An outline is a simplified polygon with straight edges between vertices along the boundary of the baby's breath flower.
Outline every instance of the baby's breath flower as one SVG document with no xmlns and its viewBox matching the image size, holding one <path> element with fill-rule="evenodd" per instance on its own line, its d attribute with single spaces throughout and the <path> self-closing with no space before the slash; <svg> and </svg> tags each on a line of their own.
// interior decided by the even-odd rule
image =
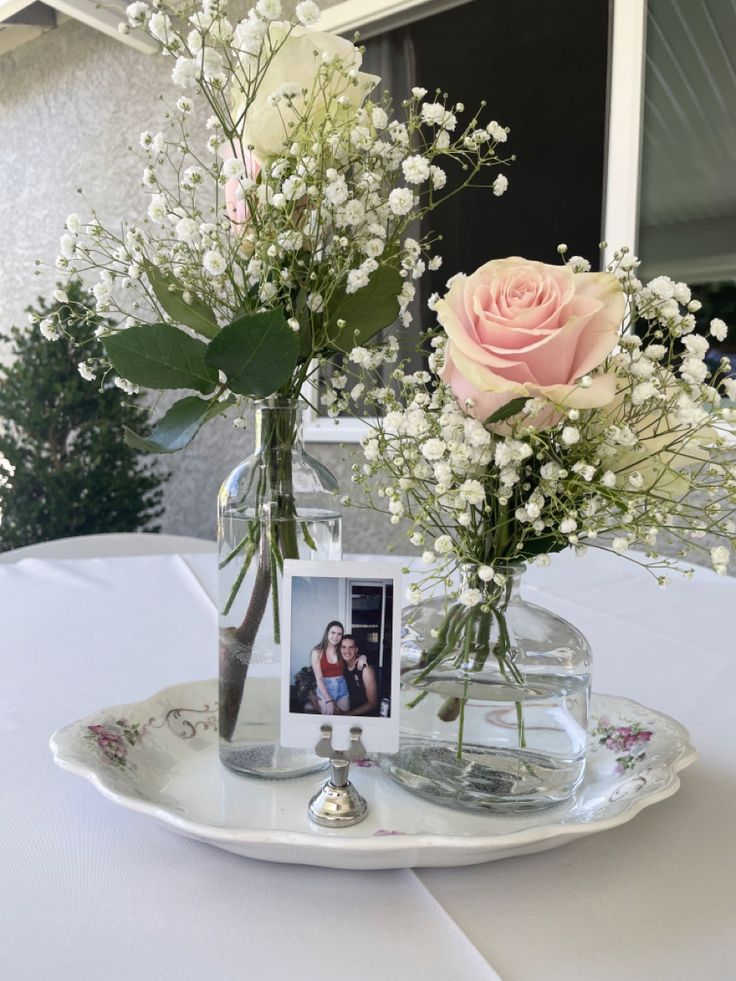
<svg viewBox="0 0 736 981">
<path fill-rule="evenodd" d="M 207 250 L 204 255 L 202 261 L 205 272 L 210 276 L 219 276 L 224 272 L 227 266 L 226 260 L 220 252 L 215 250 Z"/>
<path fill-rule="evenodd" d="M 402 169 L 404 177 L 408 184 L 421 184 L 430 178 L 430 165 L 428 160 L 424 157 L 420 155 L 413 155 L 406 158 L 402 164 Z"/>
<path fill-rule="evenodd" d="M 493 183 L 493 194 L 496 196 L 502 196 L 508 188 L 508 178 L 503 174 L 499 174 L 495 179 Z"/>
<path fill-rule="evenodd" d="M 469 608 L 477 606 L 483 601 L 483 593 L 478 588 L 465 588 L 460 594 L 458 598 L 461 604 Z"/>
<path fill-rule="evenodd" d="M 130 395 L 137 394 L 139 390 L 138 386 L 123 378 L 119 377 L 115 377 L 114 382 L 115 386 Z"/>
<path fill-rule="evenodd" d="M 320 10 L 317 4 L 311 0 L 300 0 L 296 7 L 296 15 L 299 21 L 305 26 L 309 27 L 314 25 L 320 20 Z"/>
<path fill-rule="evenodd" d="M 192 58 L 178 56 L 172 70 L 172 80 L 175 85 L 184 88 L 195 88 L 199 74 L 199 68 L 196 61 Z"/>
<path fill-rule="evenodd" d="M 419 605 L 423 599 L 422 589 L 416 584 L 411 584 L 406 591 L 406 596 L 407 602 L 411 605 Z"/>
<path fill-rule="evenodd" d="M 282 9 L 281 0 L 258 0 L 255 10 L 264 20 L 271 21 L 277 20 L 281 15 Z"/>
<path fill-rule="evenodd" d="M 720 575 L 726 575 L 727 569 L 730 559 L 730 554 L 728 549 L 724 546 L 716 546 L 710 549 L 710 556 L 714 570 Z"/>
<path fill-rule="evenodd" d="M 148 4 L 143 2 L 135 2 L 130 4 L 126 8 L 126 13 L 131 27 L 140 27 L 144 25 L 150 8 Z"/>
<path fill-rule="evenodd" d="M 409 213 L 413 206 L 414 197 L 412 191 L 407 188 L 396 188 L 390 192 L 388 200 L 390 211 L 397 216 L 403 216 Z"/>
<path fill-rule="evenodd" d="M 54 341 L 59 339 L 61 335 L 58 325 L 54 319 L 49 317 L 42 319 L 39 323 L 39 328 L 42 335 L 46 340 Z"/>
</svg>

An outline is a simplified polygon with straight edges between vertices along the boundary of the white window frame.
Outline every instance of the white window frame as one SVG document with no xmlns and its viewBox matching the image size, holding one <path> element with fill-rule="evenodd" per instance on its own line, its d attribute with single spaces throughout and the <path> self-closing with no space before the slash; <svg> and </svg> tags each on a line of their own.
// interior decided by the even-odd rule
<svg viewBox="0 0 736 981">
<path fill-rule="evenodd" d="M 610 67 L 603 200 L 603 235 L 607 244 L 602 256 L 604 263 L 609 262 L 616 248 L 626 245 L 637 251 L 642 116 L 645 58 L 646 0 L 613 0 L 610 36 Z M 319 30 L 348 34 L 358 30 L 364 39 L 466 3 L 470 0 L 344 0 L 322 12 Z M 306 409 L 304 419 L 305 439 L 310 442 L 357 443 L 369 429 L 366 420 L 346 418 L 335 420 L 318 416 L 310 409 Z"/>
</svg>

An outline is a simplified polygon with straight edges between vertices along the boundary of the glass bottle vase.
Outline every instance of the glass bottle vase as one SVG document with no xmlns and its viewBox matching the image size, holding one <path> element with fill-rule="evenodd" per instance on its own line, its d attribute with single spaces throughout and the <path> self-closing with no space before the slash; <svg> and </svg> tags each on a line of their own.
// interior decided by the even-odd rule
<svg viewBox="0 0 736 981">
<path fill-rule="evenodd" d="M 407 628 L 402 646 L 402 711 L 400 751 L 381 760 L 384 771 L 409 791 L 437 803 L 468 810 L 522 810 L 559 804 L 572 796 L 584 773 L 591 674 L 591 650 L 584 636 L 564 619 L 521 598 L 520 581 L 524 564 L 496 569 L 497 581 L 481 582 L 474 567 L 465 568 L 459 596 L 480 601 L 471 606 L 436 598 L 404 613 Z"/>
<path fill-rule="evenodd" d="M 227 767 L 252 776 L 271 778 L 297 777 L 320 769 L 327 763 L 309 751 L 280 746 L 280 704 L 282 577 L 283 559 L 341 559 L 341 512 L 338 483 L 330 472 L 304 451 L 300 405 L 294 400 L 267 399 L 255 403 L 255 452 L 234 469 L 221 486 L 218 501 L 219 583 L 219 676 L 220 758 Z"/>
</svg>

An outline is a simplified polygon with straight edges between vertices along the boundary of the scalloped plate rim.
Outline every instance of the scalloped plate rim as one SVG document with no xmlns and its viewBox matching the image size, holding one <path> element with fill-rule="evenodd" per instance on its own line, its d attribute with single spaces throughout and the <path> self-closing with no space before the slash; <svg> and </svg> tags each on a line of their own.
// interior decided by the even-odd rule
<svg viewBox="0 0 736 981">
<path fill-rule="evenodd" d="M 646 712 L 653 713 L 681 731 L 686 745 L 669 766 L 671 779 L 665 786 L 640 798 L 631 798 L 628 806 L 616 815 L 587 822 L 543 825 L 507 832 L 472 836 L 404 833 L 394 836 L 341 837 L 332 835 L 318 838 L 300 831 L 287 831 L 265 828 L 256 830 L 218 827 L 183 818 L 154 803 L 114 789 L 107 784 L 98 770 L 62 756 L 59 741 L 65 734 L 98 718 L 101 713 L 113 713 L 165 697 L 169 693 L 183 688 L 215 683 L 212 678 L 169 685 L 142 700 L 105 707 L 83 718 L 59 728 L 50 737 L 49 744 L 55 764 L 61 769 L 88 780 L 105 798 L 126 808 L 153 818 L 199 840 L 222 844 L 276 844 L 303 847 L 313 852 L 321 847 L 331 851 L 365 851 L 396 852 L 410 849 L 420 851 L 440 848 L 444 851 L 489 852 L 510 847 L 516 849 L 557 838 L 583 837 L 614 828 L 631 820 L 645 808 L 668 798 L 676 793 L 681 784 L 678 774 L 698 759 L 698 753 L 690 743 L 688 730 L 674 718 L 628 697 L 595 692 L 600 696 L 626 702 Z M 546 812 L 554 815 L 554 808 Z"/>
</svg>

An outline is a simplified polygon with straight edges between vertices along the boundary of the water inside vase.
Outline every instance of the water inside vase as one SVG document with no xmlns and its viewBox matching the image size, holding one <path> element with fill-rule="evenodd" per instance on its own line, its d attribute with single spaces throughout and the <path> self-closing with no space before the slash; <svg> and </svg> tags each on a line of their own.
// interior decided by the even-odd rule
<svg viewBox="0 0 736 981">
<path fill-rule="evenodd" d="M 269 544 L 275 542 L 282 558 L 317 559 L 338 559 L 341 553 L 341 517 L 338 513 L 312 508 L 301 508 L 295 518 L 264 520 L 262 508 L 257 519 L 254 510 L 243 509 L 237 514 L 225 514 L 221 520 L 220 580 L 220 703 L 221 719 L 220 758 L 228 767 L 250 775 L 271 778 L 295 777 L 324 768 L 327 762 L 307 751 L 280 746 L 280 694 L 281 660 L 291 652 L 282 652 L 280 640 L 283 603 L 282 574 L 275 566 Z M 259 624 L 252 645 L 239 643 L 237 632 L 244 620 L 253 600 L 259 564 L 276 583 L 276 604 L 272 585 L 268 587 Z M 243 575 L 244 549 L 223 566 L 223 562 L 243 541 L 257 520 L 263 551 L 254 555 L 247 571 Z M 280 529 L 290 524 L 291 554 L 286 554 Z M 292 643 L 312 647 L 318 638 L 295 638 Z M 230 713 L 232 730 L 223 735 L 222 717 Z M 230 707 L 224 707 L 229 697 Z"/>
<path fill-rule="evenodd" d="M 584 773 L 589 687 L 589 678 L 539 672 L 527 673 L 523 685 L 510 683 L 498 676 L 447 671 L 437 671 L 416 685 L 411 683 L 420 672 L 407 671 L 402 678 L 402 739 L 399 753 L 382 759 L 382 767 L 403 787 L 431 801 L 477 810 L 519 810 L 549 806 L 568 800 Z"/>
</svg>

